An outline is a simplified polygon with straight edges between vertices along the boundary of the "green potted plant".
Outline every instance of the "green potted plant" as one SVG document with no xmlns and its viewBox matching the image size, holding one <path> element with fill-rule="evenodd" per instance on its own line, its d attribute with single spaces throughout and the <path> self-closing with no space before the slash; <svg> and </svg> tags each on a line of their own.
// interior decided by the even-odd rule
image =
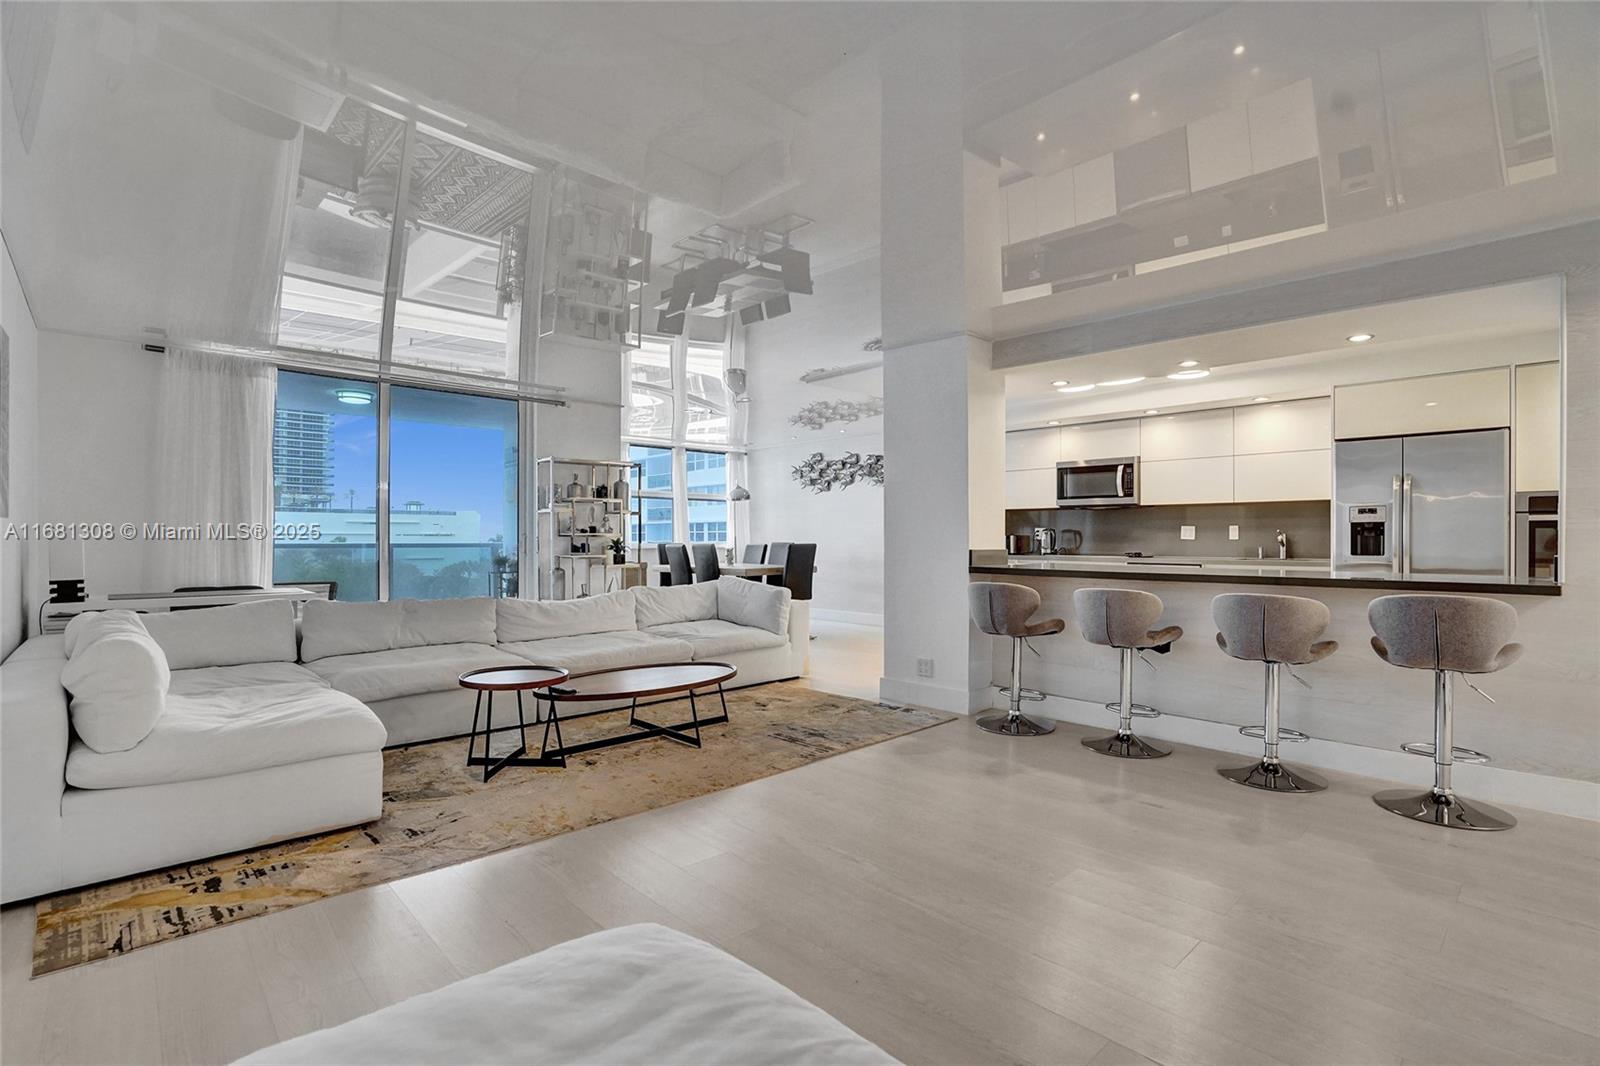
<svg viewBox="0 0 1600 1066">
<path fill-rule="evenodd" d="M 612 554 L 612 561 L 616 564 L 622 564 L 627 561 L 626 554 L 626 543 L 619 537 L 614 537 L 610 541 L 608 545 Z"/>
</svg>

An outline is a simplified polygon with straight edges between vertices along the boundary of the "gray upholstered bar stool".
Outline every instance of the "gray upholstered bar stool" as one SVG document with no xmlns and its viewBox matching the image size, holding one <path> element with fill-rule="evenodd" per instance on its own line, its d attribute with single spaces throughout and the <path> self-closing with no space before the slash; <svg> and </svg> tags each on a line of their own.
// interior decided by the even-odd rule
<svg viewBox="0 0 1600 1066">
<path fill-rule="evenodd" d="M 1454 762 L 1489 762 L 1482 753 L 1453 745 L 1454 676 L 1495 672 L 1513 663 L 1522 655 L 1522 645 L 1508 642 L 1517 626 L 1516 609 L 1500 601 L 1483 597 L 1423 595 L 1389 595 L 1372 600 L 1367 614 L 1375 635 L 1371 643 L 1378 656 L 1393 666 L 1434 671 L 1434 742 L 1405 743 L 1402 750 L 1434 758 L 1434 785 L 1429 791 L 1418 793 L 1407 788 L 1376 793 L 1374 801 L 1388 811 L 1415 820 L 1455 828 L 1477 830 L 1505 830 L 1516 824 L 1513 816 L 1492 806 L 1462 799 L 1453 792 L 1451 774 Z"/>
<path fill-rule="evenodd" d="M 1008 713 L 981 716 L 975 720 L 978 727 L 993 733 L 1014 736 L 1046 735 L 1054 730 L 1054 723 L 1035 721 L 1021 714 L 1021 702 L 1043 700 L 1043 694 L 1035 690 L 1024 689 L 1021 684 L 1022 649 L 1029 637 L 1059 634 L 1066 628 L 1064 620 L 1057 618 L 1034 620 L 1033 616 L 1042 603 L 1039 593 L 1030 587 L 1013 583 L 977 582 L 969 586 L 969 600 L 973 621 L 983 633 L 1012 638 L 1011 685 L 1000 690 L 1010 696 Z"/>
<path fill-rule="evenodd" d="M 1336 652 L 1338 645 L 1334 640 L 1318 640 L 1331 620 L 1330 610 L 1318 600 L 1292 596 L 1256 594 L 1223 594 L 1212 599 L 1212 610 L 1219 647 L 1232 658 L 1265 663 L 1264 720 L 1261 726 L 1241 726 L 1240 733 L 1264 740 L 1264 756 L 1251 766 L 1218 769 L 1219 774 L 1237 783 L 1274 792 L 1307 793 L 1326 789 L 1326 782 L 1309 772 L 1288 767 L 1279 760 L 1280 741 L 1306 741 L 1306 734 L 1280 726 L 1280 684 L 1282 667 L 1317 662 Z"/>
<path fill-rule="evenodd" d="M 1104 705 L 1120 716 L 1116 733 L 1108 737 L 1084 739 L 1082 745 L 1102 754 L 1125 758 L 1154 758 L 1169 755 L 1171 750 L 1155 747 L 1132 733 L 1132 717 L 1158 717 L 1159 712 L 1145 705 L 1134 703 L 1132 697 L 1134 660 L 1145 649 L 1164 649 L 1183 634 L 1182 628 L 1174 625 L 1155 629 L 1164 607 L 1160 598 L 1148 592 L 1124 589 L 1091 587 L 1074 590 L 1074 607 L 1083 636 L 1091 643 L 1118 648 L 1121 652 L 1120 698 Z"/>
</svg>

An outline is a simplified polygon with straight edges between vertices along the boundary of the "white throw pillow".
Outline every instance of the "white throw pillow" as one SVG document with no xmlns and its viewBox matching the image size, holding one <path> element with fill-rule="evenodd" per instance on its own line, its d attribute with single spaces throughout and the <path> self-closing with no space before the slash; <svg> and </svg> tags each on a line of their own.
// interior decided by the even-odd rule
<svg viewBox="0 0 1600 1066">
<path fill-rule="evenodd" d="M 637 627 L 641 629 L 659 625 L 713 619 L 717 618 L 717 582 L 701 583 L 663 587 L 643 587 L 634 589 Z"/>
<path fill-rule="evenodd" d="M 496 617 L 494 601 L 486 597 L 443 600 L 399 600 L 402 613 L 396 647 L 409 647 L 461 643 L 493 644 L 495 640 Z"/>
<path fill-rule="evenodd" d="M 277 598 L 217 607 L 153 613 L 143 617 L 144 628 L 161 648 L 172 670 L 273 662 L 294 662 L 296 658 L 294 608 L 290 599 Z"/>
<path fill-rule="evenodd" d="M 302 609 L 300 660 L 308 662 L 331 656 L 393 649 L 398 646 L 403 619 L 402 601 L 360 603 L 320 600 L 308 600 Z"/>
<path fill-rule="evenodd" d="M 635 590 L 625 590 L 568 601 L 536 601 L 520 599 L 501 599 L 496 601 L 496 637 L 501 644 L 566 636 L 636 630 Z"/>
<path fill-rule="evenodd" d="M 88 747 L 100 753 L 123 751 L 133 748 L 148 735 L 163 712 L 170 679 L 170 668 L 159 646 L 132 615 L 136 628 L 118 624 L 81 632 L 74 644 L 74 651 L 63 668 L 60 682 L 71 696 L 70 715 L 75 732 Z"/>
<path fill-rule="evenodd" d="M 147 632 L 136 612 L 129 610 L 84 611 L 71 619 L 63 632 L 63 652 L 69 659 L 77 649 L 113 632 L 126 632 L 143 633 Z"/>
<path fill-rule="evenodd" d="M 763 629 L 779 635 L 788 635 L 791 591 L 787 588 L 725 575 L 717 580 L 717 616 L 722 620 L 745 626 Z"/>
</svg>

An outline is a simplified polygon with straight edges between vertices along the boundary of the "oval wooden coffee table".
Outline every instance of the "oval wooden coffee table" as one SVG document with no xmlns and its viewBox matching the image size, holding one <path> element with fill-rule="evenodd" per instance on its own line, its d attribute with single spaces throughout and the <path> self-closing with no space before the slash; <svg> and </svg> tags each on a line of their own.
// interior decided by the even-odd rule
<svg viewBox="0 0 1600 1066">
<path fill-rule="evenodd" d="M 524 667 L 495 667 L 472 670 L 458 676 L 460 686 L 476 691 L 472 732 L 469 736 L 468 766 L 482 766 L 485 783 L 506 766 L 537 764 L 526 758 L 526 739 L 522 697 L 524 691 L 535 692 L 536 714 L 539 689 L 566 681 L 570 677 L 567 670 L 556 667 L 531 665 Z M 492 722 L 494 694 L 494 692 L 514 691 L 516 695 L 520 744 L 514 751 L 498 759 L 491 757 L 489 747 L 494 729 Z M 479 729 L 480 712 L 483 708 L 485 692 L 488 696 L 482 757 L 475 756 L 474 751 Z"/>
<path fill-rule="evenodd" d="M 729 721 L 723 684 L 737 675 L 737 668 L 728 663 L 705 661 L 623 668 L 576 675 L 539 693 L 550 704 L 540 758 L 526 761 L 533 765 L 566 766 L 566 757 L 592 750 L 660 736 L 696 748 L 701 747 L 700 727 Z M 568 746 L 563 743 L 560 727 L 560 705 L 628 699 L 632 731 Z M 637 717 L 639 700 L 684 694 L 690 703 L 690 721 L 661 726 Z M 721 707 L 721 714 L 703 719 L 699 716 L 695 690 L 715 686 Z M 552 727 L 555 733 L 555 748 L 549 744 Z"/>
</svg>

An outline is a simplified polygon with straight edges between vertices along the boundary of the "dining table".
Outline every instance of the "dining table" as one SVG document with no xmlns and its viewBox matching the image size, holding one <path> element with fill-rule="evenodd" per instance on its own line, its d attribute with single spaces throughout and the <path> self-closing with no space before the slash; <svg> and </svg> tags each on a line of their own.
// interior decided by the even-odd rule
<svg viewBox="0 0 1600 1066">
<path fill-rule="evenodd" d="M 719 563 L 719 571 L 722 575 L 754 579 L 782 575 L 785 568 L 780 565 L 760 563 L 724 563 Z M 649 573 L 655 577 L 654 584 L 661 584 L 660 575 L 670 573 L 670 566 L 659 563 L 652 563 L 648 565 Z"/>
</svg>

